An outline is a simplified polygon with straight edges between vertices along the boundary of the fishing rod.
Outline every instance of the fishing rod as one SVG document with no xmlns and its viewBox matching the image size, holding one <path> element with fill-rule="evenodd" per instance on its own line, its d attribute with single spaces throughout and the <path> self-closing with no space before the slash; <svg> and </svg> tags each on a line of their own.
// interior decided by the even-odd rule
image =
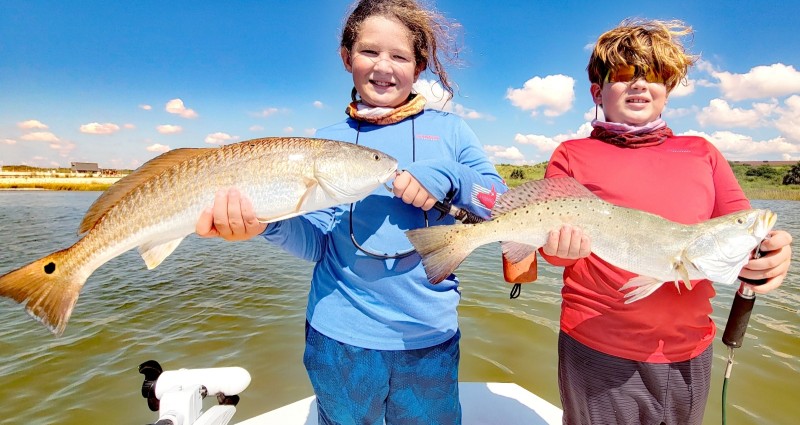
<svg viewBox="0 0 800 425">
<path fill-rule="evenodd" d="M 756 299 L 755 293 L 748 284 L 757 286 L 766 283 L 768 279 L 751 279 L 739 277 L 741 283 L 739 288 L 735 295 L 730 311 L 728 320 L 722 337 L 722 341 L 728 348 L 728 357 L 725 372 L 722 390 L 722 424 L 725 425 L 727 420 L 726 400 L 727 396 L 727 389 L 733 365 L 734 353 L 734 349 L 742 346 L 743 340 Z M 759 258 L 764 254 L 759 245 L 756 249 L 753 258 Z"/>
</svg>

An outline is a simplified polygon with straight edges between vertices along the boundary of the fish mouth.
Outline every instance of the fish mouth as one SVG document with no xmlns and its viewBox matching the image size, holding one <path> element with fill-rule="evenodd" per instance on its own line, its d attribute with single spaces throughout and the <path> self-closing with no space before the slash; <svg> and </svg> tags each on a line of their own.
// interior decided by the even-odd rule
<svg viewBox="0 0 800 425">
<path fill-rule="evenodd" d="M 766 210 L 758 219 L 758 225 L 754 232 L 756 236 L 761 238 L 765 238 L 776 223 L 777 221 L 777 214 L 770 210 Z"/>
</svg>

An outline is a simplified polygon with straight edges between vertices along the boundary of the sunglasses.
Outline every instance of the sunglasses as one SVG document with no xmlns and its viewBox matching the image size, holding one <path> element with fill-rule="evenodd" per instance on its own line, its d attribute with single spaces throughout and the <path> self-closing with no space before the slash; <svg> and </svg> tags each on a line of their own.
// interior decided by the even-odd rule
<svg viewBox="0 0 800 425">
<path fill-rule="evenodd" d="M 643 78 L 650 83 L 665 83 L 665 79 L 662 75 L 657 74 L 649 67 L 643 70 L 639 67 L 630 65 L 621 65 L 617 67 L 609 70 L 605 76 L 604 83 L 627 82 L 631 82 L 639 78 Z"/>
</svg>

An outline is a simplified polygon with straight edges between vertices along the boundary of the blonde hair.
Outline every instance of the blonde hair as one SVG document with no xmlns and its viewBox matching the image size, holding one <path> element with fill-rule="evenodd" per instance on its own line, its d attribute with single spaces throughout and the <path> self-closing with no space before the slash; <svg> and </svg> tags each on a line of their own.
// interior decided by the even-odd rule
<svg viewBox="0 0 800 425">
<path fill-rule="evenodd" d="M 368 17 L 379 16 L 397 20 L 407 27 L 412 37 L 412 44 L 416 63 L 421 71 L 429 69 L 432 73 L 438 77 L 440 83 L 452 98 L 454 90 L 443 65 L 443 61 L 458 63 L 458 49 L 455 45 L 455 38 L 449 31 L 461 28 L 458 23 L 447 21 L 443 16 L 432 9 L 425 9 L 416 0 L 360 0 L 349 15 L 344 25 L 341 38 L 340 46 L 350 52 L 358 36 L 362 24 Z"/>
<path fill-rule="evenodd" d="M 598 39 L 591 55 L 587 69 L 590 82 L 602 85 L 609 71 L 620 66 L 634 66 L 636 70 L 635 78 L 643 78 L 649 70 L 662 78 L 669 93 L 679 83 L 685 81 L 689 68 L 697 61 L 697 57 L 688 53 L 682 43 L 680 38 L 693 35 L 693 31 L 691 27 L 678 20 L 667 21 L 639 19 L 625 19 L 615 28 L 601 35 Z"/>
</svg>

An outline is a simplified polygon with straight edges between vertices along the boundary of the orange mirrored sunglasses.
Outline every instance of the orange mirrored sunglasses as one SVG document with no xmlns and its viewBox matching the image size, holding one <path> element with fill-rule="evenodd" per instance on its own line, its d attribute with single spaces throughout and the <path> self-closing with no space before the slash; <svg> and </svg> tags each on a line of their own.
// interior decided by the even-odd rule
<svg viewBox="0 0 800 425">
<path fill-rule="evenodd" d="M 604 79 L 604 83 L 612 82 L 633 82 L 637 75 L 641 75 L 647 82 L 664 84 L 665 80 L 663 77 L 657 74 L 650 68 L 646 68 L 644 72 L 640 72 L 640 68 L 630 65 L 622 65 L 609 70 Z"/>
</svg>

